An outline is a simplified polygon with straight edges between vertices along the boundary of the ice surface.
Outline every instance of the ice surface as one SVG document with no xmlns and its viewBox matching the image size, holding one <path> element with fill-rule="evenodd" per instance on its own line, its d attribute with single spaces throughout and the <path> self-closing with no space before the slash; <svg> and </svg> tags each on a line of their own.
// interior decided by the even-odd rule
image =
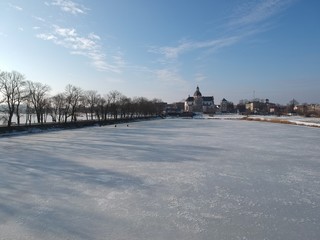
<svg viewBox="0 0 320 240">
<path fill-rule="evenodd" d="M 194 239 L 273 239 L 320 239 L 320 129 L 289 125 L 275 124 L 262 122 L 224 121 L 205 119 L 167 119 L 151 121 L 112 126 L 87 128 L 0 138 L 0 239 Z"/>
</svg>

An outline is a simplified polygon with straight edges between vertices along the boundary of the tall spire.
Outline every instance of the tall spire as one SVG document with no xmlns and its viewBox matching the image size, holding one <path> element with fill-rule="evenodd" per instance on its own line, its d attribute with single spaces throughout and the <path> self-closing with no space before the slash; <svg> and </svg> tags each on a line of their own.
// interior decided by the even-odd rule
<svg viewBox="0 0 320 240">
<path fill-rule="evenodd" d="M 199 89 L 199 88 L 198 84 L 195 92 L 194 95 L 194 97 L 201 97 L 202 95 Z"/>
</svg>

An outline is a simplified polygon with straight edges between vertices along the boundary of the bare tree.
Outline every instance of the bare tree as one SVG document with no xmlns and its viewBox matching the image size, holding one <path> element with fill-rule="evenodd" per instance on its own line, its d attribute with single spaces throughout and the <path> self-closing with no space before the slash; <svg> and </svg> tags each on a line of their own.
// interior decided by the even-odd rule
<svg viewBox="0 0 320 240">
<path fill-rule="evenodd" d="M 142 98 L 140 97 L 134 97 L 132 101 L 132 106 L 133 116 L 138 117 L 140 117 L 142 114 L 141 106 L 141 102 Z"/>
<path fill-rule="evenodd" d="M 112 114 L 114 119 L 116 119 L 118 118 L 119 108 L 119 102 L 122 95 L 121 93 L 115 90 L 114 91 L 110 91 L 108 95 L 108 99 L 110 100 L 110 110 Z"/>
<path fill-rule="evenodd" d="M 287 108 L 287 112 L 290 113 L 296 113 L 296 108 L 299 104 L 299 102 L 297 100 L 293 99 L 288 103 Z"/>
<path fill-rule="evenodd" d="M 44 119 L 45 109 L 47 102 L 47 95 L 51 89 L 48 85 L 37 82 L 28 81 L 28 99 L 29 101 L 32 105 L 36 114 L 38 123 L 43 123 Z"/>
<path fill-rule="evenodd" d="M 21 78 L 17 81 L 19 82 L 16 93 L 16 108 L 15 113 L 17 120 L 17 124 L 20 125 L 20 118 L 21 116 L 20 111 L 20 107 L 21 103 L 27 99 L 28 93 L 26 86 L 27 88 L 27 83 L 25 80 L 25 79 L 24 75 L 19 74 L 19 77 L 17 78 Z"/>
<path fill-rule="evenodd" d="M 96 92 L 98 91 L 91 90 L 87 90 L 89 91 L 85 91 L 84 94 L 85 107 L 87 107 L 89 109 L 90 115 L 91 120 L 93 120 L 94 116 L 95 111 L 96 113 L 96 109 L 98 106 L 98 104 L 101 98 L 101 96 Z"/>
<path fill-rule="evenodd" d="M 65 100 L 66 98 L 65 107 L 65 122 L 67 122 L 67 118 L 70 117 L 71 117 L 71 121 L 77 121 L 76 113 L 79 107 L 82 95 L 83 95 L 83 92 L 81 88 L 69 84 L 66 86 L 65 93 Z"/>
<path fill-rule="evenodd" d="M 147 98 L 141 97 L 139 97 L 135 99 L 137 109 L 136 109 L 138 116 L 144 116 L 148 115 L 148 113 L 150 109 L 149 104 L 149 100 Z"/>
<path fill-rule="evenodd" d="M 109 94 L 111 93 L 107 94 L 104 97 L 105 100 L 103 104 L 104 114 L 104 120 L 108 119 L 109 117 L 110 119 L 111 111 L 112 96 Z"/>
<path fill-rule="evenodd" d="M 20 74 L 19 72 L 13 71 L 11 72 L 2 72 L 0 75 L 0 90 L 3 96 L 2 102 L 6 103 L 6 107 L 5 111 L 8 115 L 7 124 L 9 128 L 12 124 L 12 120 L 14 113 L 17 115 L 17 124 L 20 124 L 20 111 L 19 107 L 25 96 L 24 95 L 24 90 L 25 84 L 26 84 L 24 75 Z"/>
<path fill-rule="evenodd" d="M 96 111 L 96 115 L 99 121 L 102 120 L 106 120 L 107 118 L 107 110 L 108 108 L 106 99 L 102 97 L 101 96 L 98 100 Z"/>
<path fill-rule="evenodd" d="M 150 112 L 154 115 L 161 115 L 163 110 L 164 110 L 164 102 L 160 99 L 155 98 L 151 101 L 153 106 L 152 107 L 152 112 Z"/>
<path fill-rule="evenodd" d="M 121 95 L 119 99 L 119 106 L 121 117 L 121 118 L 125 118 L 126 116 L 130 114 L 131 99 L 123 95 Z"/>
<path fill-rule="evenodd" d="M 51 111 L 51 115 L 54 122 L 58 121 L 60 123 L 64 114 L 65 99 L 64 94 L 60 93 L 56 95 L 52 97 L 51 97 L 50 101 Z"/>
</svg>

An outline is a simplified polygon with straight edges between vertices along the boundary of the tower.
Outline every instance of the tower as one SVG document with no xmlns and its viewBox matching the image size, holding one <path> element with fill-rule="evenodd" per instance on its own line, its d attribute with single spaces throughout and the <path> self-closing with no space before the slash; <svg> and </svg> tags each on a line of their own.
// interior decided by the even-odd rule
<svg viewBox="0 0 320 240">
<path fill-rule="evenodd" d="M 196 91 L 194 93 L 194 101 L 193 112 L 203 112 L 203 100 L 202 95 L 200 91 L 198 86 L 197 85 Z"/>
</svg>

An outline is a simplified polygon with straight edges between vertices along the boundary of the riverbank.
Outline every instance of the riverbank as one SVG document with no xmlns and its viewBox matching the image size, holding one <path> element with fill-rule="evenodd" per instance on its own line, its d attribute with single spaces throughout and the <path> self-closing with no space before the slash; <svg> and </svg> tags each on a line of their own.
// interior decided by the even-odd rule
<svg viewBox="0 0 320 240">
<path fill-rule="evenodd" d="M 303 126 L 314 127 L 320 128 L 320 118 L 296 116 L 288 116 L 260 115 L 246 115 L 230 114 L 227 114 L 223 115 L 216 115 L 212 117 L 207 117 L 207 118 L 219 120 L 241 120 L 252 121 L 267 122 L 281 124 L 287 124 Z"/>
<path fill-rule="evenodd" d="M 318 122 L 311 121 L 307 119 L 297 119 L 291 118 L 293 119 L 288 118 L 274 117 L 261 117 L 254 116 L 250 117 L 246 117 L 242 118 L 242 120 L 253 121 L 266 122 L 282 124 L 286 124 L 304 126 L 320 128 L 320 120 L 319 118 Z"/>
<path fill-rule="evenodd" d="M 95 120 L 84 120 L 73 122 L 53 122 L 40 124 L 22 125 L 14 125 L 10 127 L 4 126 L 0 126 L 0 137 L 17 134 L 28 133 L 35 133 L 45 131 L 55 130 L 72 129 L 96 126 L 114 125 L 118 124 L 127 123 L 141 121 L 151 120 L 155 119 L 159 119 L 159 117 L 154 116 L 150 117 L 145 117 L 127 118 L 109 119 L 101 121 Z"/>
</svg>

